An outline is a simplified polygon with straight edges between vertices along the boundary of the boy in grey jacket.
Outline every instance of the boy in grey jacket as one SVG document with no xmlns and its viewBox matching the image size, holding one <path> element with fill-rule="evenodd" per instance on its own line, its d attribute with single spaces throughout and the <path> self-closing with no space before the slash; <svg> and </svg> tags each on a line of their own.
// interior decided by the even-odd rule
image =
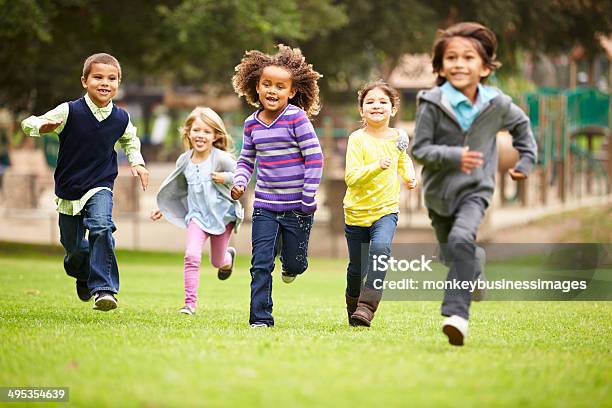
<svg viewBox="0 0 612 408">
<path fill-rule="evenodd" d="M 467 334 L 470 302 L 473 297 L 476 301 L 486 286 L 479 259 L 484 263 L 484 251 L 475 245 L 477 230 L 493 195 L 497 162 L 496 135 L 499 130 L 506 129 L 512 134 L 514 147 L 519 153 L 519 162 L 509 173 L 514 180 L 525 179 L 536 161 L 536 147 L 527 116 L 512 102 L 511 98 L 495 88 L 481 84 L 500 63 L 495 60 L 497 41 L 493 32 L 479 23 L 460 23 L 439 32 L 433 48 L 433 67 L 438 76 L 437 87 L 419 94 L 414 144 L 412 153 L 415 159 L 423 165 L 422 180 L 426 205 L 438 241 L 441 245 L 441 254 L 449 269 L 446 283 L 454 283 L 462 289 L 446 289 L 441 311 L 442 315 L 447 317 L 442 325 L 451 345 L 462 345 Z M 466 283 L 479 279 L 480 291 L 470 292 Z"/>
</svg>

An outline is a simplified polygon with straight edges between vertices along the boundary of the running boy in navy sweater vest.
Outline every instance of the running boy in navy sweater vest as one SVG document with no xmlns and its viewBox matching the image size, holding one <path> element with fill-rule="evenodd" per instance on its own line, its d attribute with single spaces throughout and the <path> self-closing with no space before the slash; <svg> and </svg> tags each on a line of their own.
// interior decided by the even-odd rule
<svg viewBox="0 0 612 408">
<path fill-rule="evenodd" d="M 121 68 L 118 61 L 109 54 L 100 53 L 89 56 L 84 64 L 81 82 L 86 91 L 84 97 L 74 101 L 63 103 L 40 117 L 32 116 L 22 122 L 23 131 L 30 136 L 37 137 L 41 134 L 56 134 L 60 143 L 57 167 L 54 174 L 57 209 L 59 216 L 60 240 L 65 250 L 64 265 L 67 274 L 76 279 L 76 291 L 81 301 L 88 301 L 95 295 L 94 309 L 104 311 L 115 309 L 117 305 L 116 295 L 119 290 L 119 274 L 114 249 L 114 239 L 112 235 L 116 228 L 112 220 L 113 183 L 118 173 L 117 156 L 114 146 L 118 142 L 124 150 L 134 176 L 140 177 L 143 190 L 147 188 L 149 171 L 145 169 L 135 128 L 131 123 L 128 113 L 111 102 L 116 94 L 121 80 Z M 87 241 L 84 236 L 86 228 L 89 232 Z"/>
</svg>

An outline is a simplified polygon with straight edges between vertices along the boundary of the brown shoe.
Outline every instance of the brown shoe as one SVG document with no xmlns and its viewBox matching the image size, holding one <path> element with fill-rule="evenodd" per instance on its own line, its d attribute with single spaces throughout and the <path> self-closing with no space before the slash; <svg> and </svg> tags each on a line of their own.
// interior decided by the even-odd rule
<svg viewBox="0 0 612 408">
<path fill-rule="evenodd" d="M 356 311 L 351 315 L 350 320 L 351 325 L 356 326 L 361 326 L 370 327 L 376 311 L 379 305 L 382 295 L 382 291 L 378 291 L 366 288 L 363 288 L 359 298 Z"/>
<path fill-rule="evenodd" d="M 352 324 L 351 322 L 351 318 L 352 314 L 357 310 L 358 297 L 352 297 L 346 294 L 345 295 L 346 303 L 346 307 L 348 318 L 349 324 L 353 325 Z"/>
</svg>

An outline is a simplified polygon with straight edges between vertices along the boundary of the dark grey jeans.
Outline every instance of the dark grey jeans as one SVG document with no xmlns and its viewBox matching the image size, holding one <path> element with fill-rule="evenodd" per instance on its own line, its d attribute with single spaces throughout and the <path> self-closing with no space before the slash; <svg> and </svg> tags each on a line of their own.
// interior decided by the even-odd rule
<svg viewBox="0 0 612 408">
<path fill-rule="evenodd" d="M 454 215 L 449 217 L 440 215 L 429 209 L 429 216 L 440 246 L 440 250 L 443 261 L 449 268 L 447 281 L 473 281 L 481 272 L 480 264 L 476 254 L 476 234 L 487 207 L 486 201 L 477 197 L 471 197 L 460 203 Z M 470 290 L 451 289 L 445 291 L 444 299 L 441 308 L 441 314 L 445 316 L 457 315 L 469 319 L 469 309 L 471 301 L 471 294 Z"/>
</svg>

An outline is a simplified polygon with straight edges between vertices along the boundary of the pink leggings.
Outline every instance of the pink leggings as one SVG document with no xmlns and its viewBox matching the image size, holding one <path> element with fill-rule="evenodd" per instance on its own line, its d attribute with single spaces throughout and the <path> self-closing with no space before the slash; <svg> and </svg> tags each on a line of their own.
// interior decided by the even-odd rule
<svg viewBox="0 0 612 408">
<path fill-rule="evenodd" d="M 216 268 L 231 265 L 232 261 L 231 256 L 227 251 L 228 243 L 234 224 L 232 223 L 228 224 L 224 233 L 217 235 L 213 235 L 203 231 L 200 228 L 192 219 L 188 224 L 187 231 L 186 249 L 184 260 L 184 277 L 185 299 L 185 304 L 195 309 L 197 302 L 197 291 L 199 284 L 199 272 L 201 261 L 202 251 L 206 240 L 210 237 L 211 243 L 210 258 L 212 265 Z"/>
</svg>

